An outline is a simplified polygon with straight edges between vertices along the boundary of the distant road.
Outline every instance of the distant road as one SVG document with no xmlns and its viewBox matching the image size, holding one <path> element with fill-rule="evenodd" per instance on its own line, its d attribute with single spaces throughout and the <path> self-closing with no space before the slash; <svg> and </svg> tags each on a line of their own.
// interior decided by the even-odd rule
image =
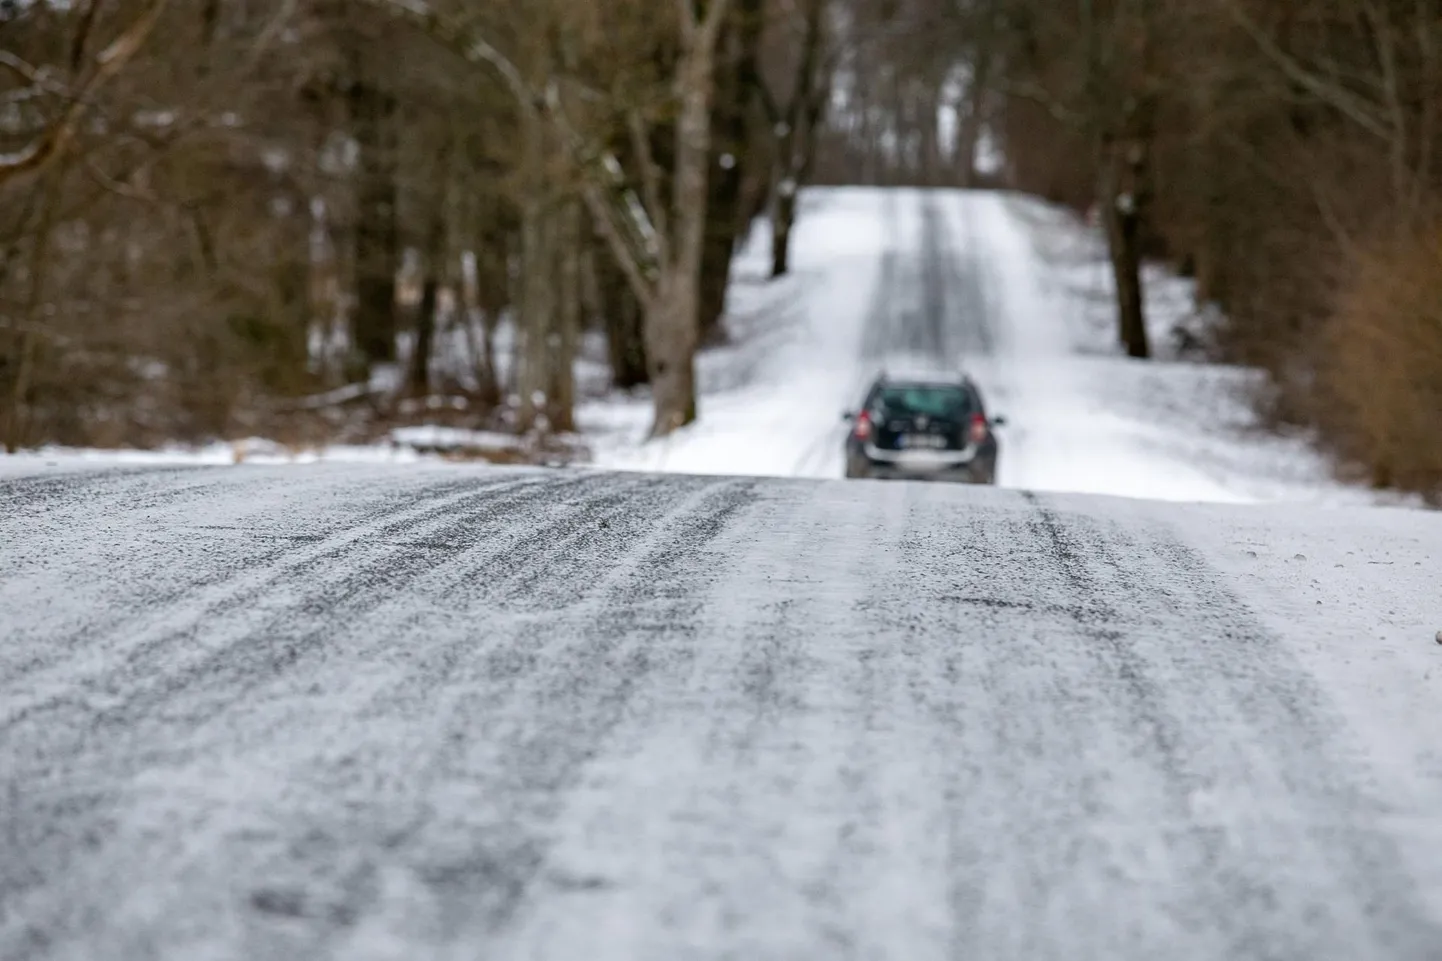
<svg viewBox="0 0 1442 961">
<path fill-rule="evenodd" d="M 556 959 L 852 959 L 1437 961 L 1442 952 L 1442 779 L 1367 752 L 1380 737 L 1318 679 L 1348 669 L 1300 614 L 1260 609 L 1200 545 L 1198 517 L 1173 506 L 1046 498 L 1001 490 L 601 473 L 328 466 L 53 471 L 0 478 L 0 959 Z M 1379 730 L 1398 751 L 1442 735 L 1435 715 L 1405 716 L 1403 687 L 1375 692 Z M 1421 514 L 1412 530 L 1429 545 L 1399 546 L 1377 576 L 1409 576 L 1440 528 Z"/>
</svg>

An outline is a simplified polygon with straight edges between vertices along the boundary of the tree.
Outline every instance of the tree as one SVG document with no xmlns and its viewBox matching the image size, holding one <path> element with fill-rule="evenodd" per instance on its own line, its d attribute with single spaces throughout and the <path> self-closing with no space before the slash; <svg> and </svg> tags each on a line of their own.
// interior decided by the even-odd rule
<svg viewBox="0 0 1442 961">
<path fill-rule="evenodd" d="M 1059 8 L 1037 0 L 1011 0 L 1005 14 L 1010 25 L 1006 70 L 998 85 L 1013 102 L 1040 104 L 1048 119 L 1069 128 L 1090 150 L 1095 204 L 1104 227 L 1116 293 L 1118 341 L 1131 357 L 1146 358 L 1151 352 L 1145 316 L 1141 262 L 1151 195 L 1151 163 L 1157 102 L 1170 78 L 1163 68 L 1164 54 L 1184 17 L 1177 4 L 1147 0 L 1076 0 L 1075 6 Z M 1009 153 L 1024 145 L 1008 141 Z"/>
<path fill-rule="evenodd" d="M 468 60 L 496 71 L 514 94 L 527 123 L 545 124 L 564 146 L 579 171 L 582 197 L 643 308 L 646 352 L 655 411 L 652 436 L 665 435 L 696 418 L 694 357 L 698 344 L 699 275 L 704 244 L 716 49 L 730 0 L 711 0 L 701 10 L 690 0 L 677 0 L 674 6 L 678 52 L 672 80 L 675 93 L 675 135 L 671 198 L 663 197 L 659 174 L 645 135 L 636 138 L 638 175 L 646 201 L 637 201 L 626 188 L 627 176 L 616 156 L 595 139 L 587 139 L 570 121 L 563 78 L 553 76 L 543 89 L 529 81 L 512 60 L 470 26 L 416 0 L 368 0 L 421 29 Z"/>
<path fill-rule="evenodd" d="M 803 0 L 796 27 L 800 35 L 797 45 L 800 51 L 790 78 L 789 97 L 781 102 L 764 81 L 760 90 L 774 144 L 769 206 L 772 234 L 772 278 L 781 276 L 789 272 L 791 232 L 794 226 L 800 187 L 808 182 L 814 164 L 818 131 L 831 89 L 830 79 L 836 64 L 825 57 L 825 20 L 829 5 L 827 0 Z"/>
<path fill-rule="evenodd" d="M 754 146 L 755 132 L 754 118 L 764 91 L 759 61 L 760 48 L 766 20 L 766 0 L 735 0 L 720 42 L 717 69 L 716 108 L 713 113 L 713 137 L 710 188 L 707 205 L 706 238 L 701 267 L 700 332 L 702 344 L 715 345 L 726 340 L 721 324 L 737 238 L 751 223 L 745 204 L 746 179 L 765 163 Z"/>
<path fill-rule="evenodd" d="M 31 93 L 59 98 L 64 103 L 58 115 L 47 120 L 38 134 L 20 149 L 0 155 L 0 187 L 22 176 L 38 173 L 63 154 L 95 97 L 120 74 L 146 43 L 170 0 L 148 0 L 111 42 L 100 51 L 86 70 L 80 70 L 98 19 L 100 2 L 92 0 L 84 8 L 70 43 L 72 76 L 69 84 L 57 84 L 48 75 L 9 51 L 0 50 L 0 66 L 20 79 L 27 86 L 15 96 L 16 100 Z"/>
</svg>

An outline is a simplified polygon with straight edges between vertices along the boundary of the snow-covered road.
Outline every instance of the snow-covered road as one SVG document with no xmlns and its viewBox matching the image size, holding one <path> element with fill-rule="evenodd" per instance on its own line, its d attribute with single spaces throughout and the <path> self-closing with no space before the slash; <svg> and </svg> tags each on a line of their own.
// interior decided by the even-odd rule
<svg viewBox="0 0 1442 961">
<path fill-rule="evenodd" d="M 993 411 L 1006 415 L 998 480 L 1003 487 L 1222 503 L 1296 501 L 1366 503 L 1375 496 L 1334 483 L 1325 464 L 1302 443 L 1253 430 L 1255 418 L 1242 395 L 1256 380 L 1248 371 L 1176 360 L 1169 346 L 1174 323 L 1189 312 L 1190 286 L 1158 269 L 1149 269 L 1149 304 L 1159 359 L 1140 363 L 1118 355 L 1109 306 L 1109 278 L 1097 237 L 1070 216 L 1030 198 L 988 191 L 847 188 L 807 191 L 795 240 L 794 277 L 766 283 L 767 231 L 759 230 L 737 259 L 729 322 L 737 343 L 701 358 L 701 423 L 661 442 L 639 443 L 650 420 L 646 401 L 593 403 L 581 411 L 581 420 L 599 438 L 597 464 L 612 468 L 798 477 L 842 477 L 844 431 L 839 414 L 859 402 L 866 383 L 888 362 L 917 356 L 970 372 L 981 383 Z"/>
<path fill-rule="evenodd" d="M 0 486 L 0 960 L 204 959 L 903 959 L 1433 961 L 1442 955 L 1442 660 L 1436 572 L 1442 565 L 1442 516 L 1397 511 L 1203 506 L 913 485 L 408 466 L 318 466 L 101 470 L 15 468 Z"/>
</svg>

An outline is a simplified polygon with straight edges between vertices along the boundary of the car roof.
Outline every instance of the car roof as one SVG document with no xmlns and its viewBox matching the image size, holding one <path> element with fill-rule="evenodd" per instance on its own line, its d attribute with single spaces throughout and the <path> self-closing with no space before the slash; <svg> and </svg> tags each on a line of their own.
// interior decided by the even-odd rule
<svg viewBox="0 0 1442 961">
<path fill-rule="evenodd" d="M 877 387 L 889 386 L 904 387 L 963 387 L 975 391 L 975 384 L 969 376 L 963 373 L 947 374 L 916 374 L 896 375 L 883 371 L 873 380 L 873 385 Z"/>
</svg>

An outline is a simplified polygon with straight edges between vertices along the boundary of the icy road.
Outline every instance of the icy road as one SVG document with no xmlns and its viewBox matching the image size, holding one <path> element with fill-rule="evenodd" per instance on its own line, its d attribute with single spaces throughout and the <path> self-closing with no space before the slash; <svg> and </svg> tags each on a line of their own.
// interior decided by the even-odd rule
<svg viewBox="0 0 1442 961">
<path fill-rule="evenodd" d="M 511 959 L 687 961 L 691 959 L 1215 959 L 1433 961 L 1442 956 L 1442 647 L 1437 647 L 1442 516 L 1398 511 L 1209 507 L 905 485 L 626 474 L 328 466 L 14 471 L 0 481 L 0 955 L 11 959 Z"/>
</svg>

